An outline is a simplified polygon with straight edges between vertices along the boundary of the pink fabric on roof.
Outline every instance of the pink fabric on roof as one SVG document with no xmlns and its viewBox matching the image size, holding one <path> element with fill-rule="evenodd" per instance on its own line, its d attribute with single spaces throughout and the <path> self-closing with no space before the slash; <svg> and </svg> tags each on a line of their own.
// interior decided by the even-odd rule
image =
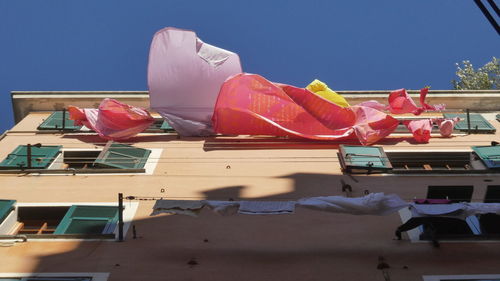
<svg viewBox="0 0 500 281">
<path fill-rule="evenodd" d="M 413 100 L 409 95 L 405 89 L 401 89 L 390 92 L 388 100 L 390 105 L 385 105 L 377 101 L 373 100 L 366 101 L 357 105 L 360 106 L 364 106 L 373 108 L 381 111 L 386 110 L 390 111 L 393 114 L 404 114 L 411 113 L 416 115 L 420 115 L 423 111 L 435 111 L 444 110 L 445 106 L 441 104 L 435 105 L 430 105 L 425 102 L 425 99 L 428 92 L 428 88 L 424 88 L 420 90 L 420 95 L 419 99 L 420 101 L 421 107 L 418 107 Z"/>
<path fill-rule="evenodd" d="M 154 118 L 146 110 L 119 102 L 113 99 L 109 99 L 107 98 L 102 101 L 98 109 L 80 108 L 73 106 L 69 106 L 68 110 L 71 120 L 75 120 L 75 124 L 79 125 L 83 125 L 97 132 L 102 138 L 112 140 L 122 140 L 130 138 L 145 130 L 147 128 L 154 122 Z"/>
<path fill-rule="evenodd" d="M 361 106 L 341 107 L 305 89 L 281 84 L 275 84 L 258 75 L 241 73 L 234 76 L 229 79 L 222 85 L 212 118 L 215 132 L 223 134 L 238 134 L 261 135 L 288 136 L 322 140 L 343 140 L 357 138 L 362 144 L 367 145 L 374 143 L 388 135 L 397 127 L 398 121 L 394 118 L 375 109 Z"/>
<path fill-rule="evenodd" d="M 443 119 L 441 118 L 437 119 L 433 119 L 434 122 L 438 124 L 440 131 L 441 136 L 446 137 L 450 137 L 453 132 L 455 124 L 459 122 L 460 120 L 460 118 L 456 117 L 457 118 L 447 119 Z"/>
<path fill-rule="evenodd" d="M 406 126 L 412 133 L 415 140 L 420 143 L 426 143 L 429 141 L 432 128 L 432 121 L 429 119 L 424 119 L 420 120 L 406 121 L 404 123 Z"/>
<path fill-rule="evenodd" d="M 424 88 L 420 90 L 420 102 L 422 106 L 418 107 L 409 95 L 405 89 L 401 89 L 397 90 L 391 92 L 389 96 L 389 111 L 394 114 L 399 114 L 412 113 L 418 115 L 427 110 L 442 110 L 446 107 L 443 105 L 436 105 L 432 106 L 424 102 L 428 92 L 428 88 Z"/>
</svg>

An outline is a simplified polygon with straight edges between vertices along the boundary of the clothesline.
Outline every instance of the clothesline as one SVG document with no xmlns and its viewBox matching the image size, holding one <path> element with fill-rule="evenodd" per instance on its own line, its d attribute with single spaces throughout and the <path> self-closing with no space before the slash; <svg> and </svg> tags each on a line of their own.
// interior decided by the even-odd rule
<svg viewBox="0 0 500 281">
<path fill-rule="evenodd" d="M 128 196 L 123 199 L 129 200 L 146 201 L 169 200 L 195 200 L 218 201 L 266 201 L 262 199 L 264 198 L 230 198 L 232 197 L 221 199 L 218 198 L 214 199 L 209 199 L 205 196 L 170 196 L 158 197 L 136 196 Z M 452 198 L 453 201 L 467 201 L 472 202 L 483 203 L 484 198 Z M 301 199 L 299 198 L 282 198 L 270 198 L 268 201 L 296 201 Z M 399 197 L 404 201 L 410 203 L 414 202 L 418 200 L 428 200 L 424 199 L 415 197 L 411 198 L 406 198 Z M 500 203 L 500 198 L 490 198 L 490 200 L 498 200 Z M 356 198 L 352 197 L 340 196 L 347 198 Z M 447 200 L 446 198 L 442 200 Z"/>
<path fill-rule="evenodd" d="M 500 214 L 500 203 L 469 203 L 465 202 L 457 203 L 452 203 L 448 200 L 436 200 L 428 199 L 430 204 L 426 204 L 408 203 L 395 194 L 386 195 L 383 193 L 371 193 L 363 197 L 350 198 L 341 196 L 328 196 L 304 198 L 294 201 L 268 201 L 256 200 L 252 201 L 244 200 L 239 201 L 231 200 L 226 201 L 212 200 L 174 200 L 160 199 L 156 201 L 151 215 L 157 215 L 162 213 L 181 214 L 192 216 L 197 216 L 203 207 L 207 206 L 215 212 L 222 215 L 243 214 L 258 214 L 262 215 L 279 214 L 293 214 L 296 206 L 322 211 L 337 213 L 344 213 L 356 215 L 388 215 L 408 206 L 418 216 L 440 215 L 465 216 L 476 214 L 492 213 Z M 456 211 L 460 211 L 459 215 Z"/>
</svg>

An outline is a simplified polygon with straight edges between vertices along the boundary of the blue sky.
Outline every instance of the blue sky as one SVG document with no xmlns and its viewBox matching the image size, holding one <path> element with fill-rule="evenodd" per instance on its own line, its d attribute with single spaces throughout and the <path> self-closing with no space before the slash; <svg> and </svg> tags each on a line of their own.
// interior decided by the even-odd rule
<svg viewBox="0 0 500 281">
<path fill-rule="evenodd" d="M 222 0 L 200 1 L 184 0 L 120 0 L 50 1 L 0 0 L 0 110 L 3 120 L 0 124 L 0 133 L 14 125 L 9 92 L 13 90 L 147 90 L 146 68 L 150 41 L 154 33 L 163 27 L 170 26 L 195 30 L 200 38 L 206 42 L 239 53 L 245 71 L 260 74 L 273 81 L 303 86 L 315 78 L 321 79 L 337 90 L 417 89 L 429 84 L 434 89 L 450 89 L 455 70 L 455 63 L 467 59 L 480 67 L 494 56 L 499 57 L 500 38 L 472 1 L 441 0 L 399 1 L 352 1 L 254 0 L 250 1 Z"/>
</svg>

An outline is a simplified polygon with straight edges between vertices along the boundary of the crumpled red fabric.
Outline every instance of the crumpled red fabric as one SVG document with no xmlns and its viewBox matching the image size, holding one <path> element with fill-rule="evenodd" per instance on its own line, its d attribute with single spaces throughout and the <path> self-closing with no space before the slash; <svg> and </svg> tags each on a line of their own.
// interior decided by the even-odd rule
<svg viewBox="0 0 500 281">
<path fill-rule="evenodd" d="M 388 99 L 389 105 L 385 105 L 374 100 L 366 101 L 357 105 L 361 106 L 365 106 L 377 109 L 378 110 L 387 110 L 394 114 L 404 114 L 411 113 L 415 115 L 419 115 L 425 111 L 439 111 L 445 109 L 445 105 L 440 104 L 436 105 L 430 105 L 425 102 L 425 99 L 428 92 L 428 88 L 424 88 L 420 90 L 420 101 L 421 107 L 418 107 L 413 100 L 409 95 L 405 89 L 401 89 L 397 90 L 391 92 Z"/>
<path fill-rule="evenodd" d="M 337 140 L 358 139 L 362 145 L 371 145 L 393 132 L 398 125 L 398 121 L 393 117 L 373 108 L 361 106 L 341 107 L 305 89 L 283 84 L 273 83 L 258 75 L 254 74 L 241 73 L 233 76 L 224 82 L 219 93 L 212 119 L 215 132 L 223 134 L 288 136 L 320 140 Z"/>
<path fill-rule="evenodd" d="M 122 140 L 130 138 L 145 130 L 147 128 L 154 122 L 154 119 L 149 112 L 143 109 L 125 104 L 113 99 L 106 98 L 101 103 L 97 109 L 91 108 L 80 108 L 73 106 L 68 106 L 68 111 L 70 115 L 70 119 L 74 120 L 76 125 L 83 125 L 93 130 L 98 133 L 100 137 L 110 140 Z"/>
</svg>

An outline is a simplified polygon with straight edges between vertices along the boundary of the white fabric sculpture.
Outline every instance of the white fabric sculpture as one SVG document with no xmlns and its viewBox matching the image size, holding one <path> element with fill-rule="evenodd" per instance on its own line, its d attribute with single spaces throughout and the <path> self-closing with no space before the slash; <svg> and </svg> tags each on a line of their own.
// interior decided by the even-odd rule
<svg viewBox="0 0 500 281">
<path fill-rule="evenodd" d="M 179 29 L 168 27 L 157 32 L 152 40 L 149 57 L 148 72 L 148 80 L 151 108 L 164 117 L 167 121 L 181 136 L 201 136 L 213 134 L 211 119 L 220 87 L 227 78 L 242 71 L 240 60 L 238 54 L 205 43 L 199 39 L 193 31 Z"/>
</svg>

